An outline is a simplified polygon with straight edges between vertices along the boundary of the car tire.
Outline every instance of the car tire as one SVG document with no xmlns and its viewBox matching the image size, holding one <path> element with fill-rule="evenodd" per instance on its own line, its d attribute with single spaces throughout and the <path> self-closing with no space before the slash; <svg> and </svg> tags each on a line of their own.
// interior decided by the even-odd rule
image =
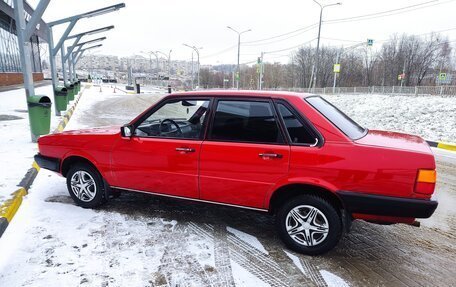
<svg viewBox="0 0 456 287">
<path fill-rule="evenodd" d="M 104 186 L 102 178 L 98 171 L 93 167 L 87 164 L 79 163 L 72 166 L 69 170 L 67 176 L 67 187 L 70 195 L 78 206 L 85 208 L 94 208 L 99 206 L 106 202 L 105 197 Z"/>
<path fill-rule="evenodd" d="M 341 237 L 343 229 L 341 216 L 335 207 L 325 199 L 315 195 L 306 194 L 295 197 L 282 205 L 277 212 L 276 223 L 278 232 L 281 239 L 290 249 L 303 254 L 310 255 L 319 255 L 329 251 L 336 246 Z"/>
</svg>

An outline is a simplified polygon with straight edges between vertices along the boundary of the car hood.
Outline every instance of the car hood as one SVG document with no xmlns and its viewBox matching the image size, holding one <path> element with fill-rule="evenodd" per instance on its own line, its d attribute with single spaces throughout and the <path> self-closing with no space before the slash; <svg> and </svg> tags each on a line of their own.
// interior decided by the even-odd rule
<svg viewBox="0 0 456 287">
<path fill-rule="evenodd" d="M 65 131 L 60 134 L 62 135 L 113 135 L 119 133 L 120 133 L 120 126 L 107 126 L 105 127 L 100 127 L 87 129 L 73 130 Z"/>
<path fill-rule="evenodd" d="M 378 130 L 369 130 L 369 132 L 362 138 L 355 141 L 356 143 L 364 145 L 372 146 L 385 147 L 394 149 L 398 149 L 429 154 L 433 154 L 429 146 L 425 140 L 418 136 L 395 132 L 382 131 Z"/>
</svg>

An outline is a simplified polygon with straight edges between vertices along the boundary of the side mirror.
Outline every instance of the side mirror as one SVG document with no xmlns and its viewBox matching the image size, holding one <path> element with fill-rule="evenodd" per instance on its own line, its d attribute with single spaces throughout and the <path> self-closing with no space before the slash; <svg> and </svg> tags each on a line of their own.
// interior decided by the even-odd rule
<svg viewBox="0 0 456 287">
<path fill-rule="evenodd" d="M 121 129 L 121 133 L 122 137 L 131 137 L 133 133 L 133 129 L 132 126 L 128 126 L 129 125 L 125 126 L 122 126 Z"/>
</svg>

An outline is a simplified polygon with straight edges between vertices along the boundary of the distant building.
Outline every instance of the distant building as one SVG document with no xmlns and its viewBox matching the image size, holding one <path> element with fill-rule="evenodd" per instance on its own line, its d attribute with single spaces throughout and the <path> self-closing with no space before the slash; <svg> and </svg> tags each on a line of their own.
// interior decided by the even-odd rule
<svg viewBox="0 0 456 287">
<path fill-rule="evenodd" d="M 19 53 L 18 42 L 14 17 L 13 0 L 0 0 L 0 86 L 19 84 L 23 83 L 22 68 Z M 42 21 L 40 21 L 34 34 L 31 38 L 31 57 L 33 77 L 35 81 L 43 80 L 43 76 L 41 64 L 40 49 L 39 44 L 42 42 L 47 42 L 47 33 L 46 35 L 47 25 Z M 26 22 L 30 17 L 30 13 L 33 13 L 33 10 L 28 3 L 24 3 L 24 9 L 26 12 Z"/>
</svg>

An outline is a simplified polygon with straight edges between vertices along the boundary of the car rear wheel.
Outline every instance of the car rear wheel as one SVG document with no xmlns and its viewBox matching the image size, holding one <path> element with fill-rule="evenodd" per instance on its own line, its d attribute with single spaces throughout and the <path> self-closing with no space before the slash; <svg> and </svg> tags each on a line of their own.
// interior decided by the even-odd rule
<svg viewBox="0 0 456 287">
<path fill-rule="evenodd" d="M 101 175 L 100 175 L 96 169 L 89 165 L 80 163 L 71 167 L 68 172 L 67 177 L 67 187 L 71 197 L 72 197 L 76 204 L 82 207 L 87 208 L 93 208 L 101 205 L 105 202 L 104 195 L 104 187 Z"/>
<path fill-rule="evenodd" d="M 341 237 L 342 231 L 342 222 L 341 217 L 334 206 L 323 198 L 313 195 L 302 195 L 292 199 L 281 206 L 278 211 L 277 216 L 277 227 L 280 237 L 289 248 L 300 253 L 311 255 L 317 255 L 322 254 L 330 250 L 337 244 Z"/>
</svg>

